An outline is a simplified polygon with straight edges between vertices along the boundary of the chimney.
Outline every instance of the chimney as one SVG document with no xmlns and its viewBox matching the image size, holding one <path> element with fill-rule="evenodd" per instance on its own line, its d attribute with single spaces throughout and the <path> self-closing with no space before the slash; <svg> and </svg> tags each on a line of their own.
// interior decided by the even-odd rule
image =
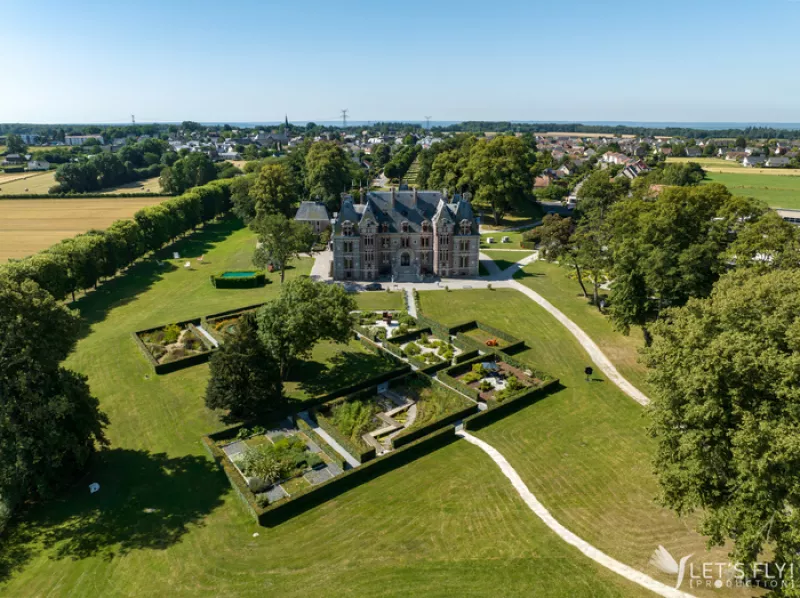
<svg viewBox="0 0 800 598">
<path fill-rule="evenodd" d="M 448 199 L 448 192 L 447 188 L 444 188 L 442 191 L 443 200 L 444 199 L 446 203 Z"/>
</svg>

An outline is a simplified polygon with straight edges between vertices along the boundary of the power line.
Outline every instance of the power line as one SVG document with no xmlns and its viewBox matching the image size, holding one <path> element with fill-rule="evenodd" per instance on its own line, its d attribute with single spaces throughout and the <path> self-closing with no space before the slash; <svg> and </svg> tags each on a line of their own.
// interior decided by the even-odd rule
<svg viewBox="0 0 800 598">
<path fill-rule="evenodd" d="M 341 112 L 342 120 L 343 124 L 343 128 L 346 128 L 347 124 L 347 117 L 348 109 L 342 109 Z"/>
</svg>

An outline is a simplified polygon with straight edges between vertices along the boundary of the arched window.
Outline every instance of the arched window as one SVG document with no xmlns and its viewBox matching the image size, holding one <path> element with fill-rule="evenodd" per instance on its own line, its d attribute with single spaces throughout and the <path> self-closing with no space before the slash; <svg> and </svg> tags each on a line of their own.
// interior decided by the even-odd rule
<svg viewBox="0 0 800 598">
<path fill-rule="evenodd" d="M 405 252 L 401 254 L 401 266 L 410 266 L 410 254 Z"/>
<path fill-rule="evenodd" d="M 345 221 L 342 226 L 342 231 L 344 236 L 352 236 L 353 232 L 353 223 L 349 221 Z"/>
<path fill-rule="evenodd" d="M 384 233 L 388 233 L 389 231 L 389 227 L 388 223 L 383 223 L 381 226 L 381 232 Z"/>
<path fill-rule="evenodd" d="M 430 231 L 430 222 L 426 220 L 422 224 L 422 232 L 425 233 L 429 233 Z"/>
<path fill-rule="evenodd" d="M 472 230 L 472 226 L 470 221 L 466 219 L 463 219 L 460 224 L 461 234 L 464 235 L 470 235 Z"/>
<path fill-rule="evenodd" d="M 401 224 L 401 232 L 404 233 L 408 233 L 409 231 L 409 224 L 407 221 L 403 221 Z"/>
</svg>

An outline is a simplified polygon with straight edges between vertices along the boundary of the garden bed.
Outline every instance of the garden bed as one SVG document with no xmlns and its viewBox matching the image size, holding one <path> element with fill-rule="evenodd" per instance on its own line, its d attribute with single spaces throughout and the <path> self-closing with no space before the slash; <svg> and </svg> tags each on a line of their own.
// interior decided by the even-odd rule
<svg viewBox="0 0 800 598">
<path fill-rule="evenodd" d="M 197 327 L 199 320 L 188 321 L 170 324 L 133 333 L 133 337 L 145 356 L 158 374 L 162 374 L 207 361 L 215 346 Z"/>
<path fill-rule="evenodd" d="M 241 428 L 234 442 L 227 440 L 216 443 L 239 474 L 259 505 L 264 506 L 285 499 L 341 474 L 343 470 L 337 462 L 328 455 L 325 449 L 332 450 L 327 446 L 323 448 L 321 439 L 312 439 L 289 422 L 281 428 L 267 429 L 256 427 L 252 429 Z"/>
<path fill-rule="evenodd" d="M 438 338 L 434 336 L 428 331 L 422 331 L 417 338 L 404 343 L 399 346 L 401 355 L 409 359 L 418 365 L 423 366 L 433 365 L 444 362 L 452 362 L 453 358 L 462 353 L 462 350 L 452 345 L 449 341 Z"/>
<path fill-rule="evenodd" d="M 371 340 L 380 341 L 393 338 L 404 335 L 419 329 L 417 321 L 405 312 L 397 311 L 362 311 L 357 314 L 356 323 L 356 330 Z"/>
<path fill-rule="evenodd" d="M 465 371 L 452 376 L 459 382 L 477 392 L 481 400 L 501 402 L 532 389 L 542 385 L 543 380 L 536 378 L 531 370 L 525 370 L 511 365 L 495 356 L 494 358 L 482 357 L 463 365 L 469 365 L 469 369 L 461 368 Z"/>
</svg>

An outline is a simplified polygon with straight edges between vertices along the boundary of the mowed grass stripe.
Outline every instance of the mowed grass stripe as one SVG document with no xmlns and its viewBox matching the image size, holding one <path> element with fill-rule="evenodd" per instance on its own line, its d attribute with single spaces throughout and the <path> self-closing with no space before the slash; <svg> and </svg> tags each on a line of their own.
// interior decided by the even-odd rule
<svg viewBox="0 0 800 598">
<path fill-rule="evenodd" d="M 88 375 L 91 387 L 111 421 L 108 434 L 112 447 L 104 459 L 113 461 L 138 450 L 147 451 L 135 459 L 142 467 L 97 467 L 86 477 L 101 483 L 101 492 L 91 496 L 80 483 L 66 499 L 34 509 L 25 520 L 32 537 L 20 544 L 17 535 L 4 539 L 5 546 L 33 549 L 0 593 L 13 597 L 80 596 L 138 597 L 160 595 L 167 586 L 171 596 L 368 596 L 647 596 L 641 589 L 598 566 L 556 537 L 529 510 L 488 457 L 462 440 L 351 490 L 273 529 L 257 528 L 233 494 L 222 472 L 204 455 L 199 436 L 224 425 L 202 403 L 209 368 L 202 365 L 164 376 L 155 376 L 131 340 L 129 331 L 267 300 L 281 292 L 277 274 L 269 275 L 272 283 L 261 289 L 216 290 L 208 282 L 207 272 L 250 268 L 255 237 L 234 220 L 213 224 L 164 252 L 180 251 L 182 258 L 161 269 L 151 260 L 144 261 L 74 304 L 83 313 L 86 334 L 66 365 Z M 299 260 L 286 276 L 290 278 L 310 272 L 311 260 Z M 159 463 L 161 453 L 172 464 L 168 472 L 152 471 L 152 462 Z M 40 541 L 69 529 L 66 539 L 41 546 Z M 78 554 L 70 538 L 89 541 Z M 191 260 L 193 269 L 181 268 L 183 260 Z M 195 258 L 205 253 L 205 264 L 197 264 Z"/>
<path fill-rule="evenodd" d="M 512 289 L 420 292 L 422 314 L 449 325 L 475 319 L 509 332 L 526 341 L 530 349 L 516 356 L 559 378 L 565 388 L 514 414 L 475 433 L 502 453 L 523 479 L 529 488 L 561 524 L 607 554 L 667 584 L 674 584 L 674 578 L 662 574 L 647 563 L 657 544 L 662 544 L 673 554 L 695 553 L 697 560 L 724 560 L 728 551 L 721 549 L 705 552 L 705 539 L 693 530 L 697 522 L 694 518 L 682 519 L 654 502 L 659 490 L 650 464 L 655 445 L 646 432 L 646 412 L 601 375 L 594 374 L 598 381 L 585 382 L 583 370 L 591 361 L 573 336 L 554 318 L 536 304 Z"/>
<path fill-rule="evenodd" d="M 71 237 L 92 229 L 104 229 L 117 220 L 130 218 L 141 208 L 164 201 L 168 197 L 130 198 L 48 199 L 17 200 L 13 199 L 0 200 L 0 262 L 13 258 L 21 258 L 46 248 L 65 238 Z"/>
</svg>

